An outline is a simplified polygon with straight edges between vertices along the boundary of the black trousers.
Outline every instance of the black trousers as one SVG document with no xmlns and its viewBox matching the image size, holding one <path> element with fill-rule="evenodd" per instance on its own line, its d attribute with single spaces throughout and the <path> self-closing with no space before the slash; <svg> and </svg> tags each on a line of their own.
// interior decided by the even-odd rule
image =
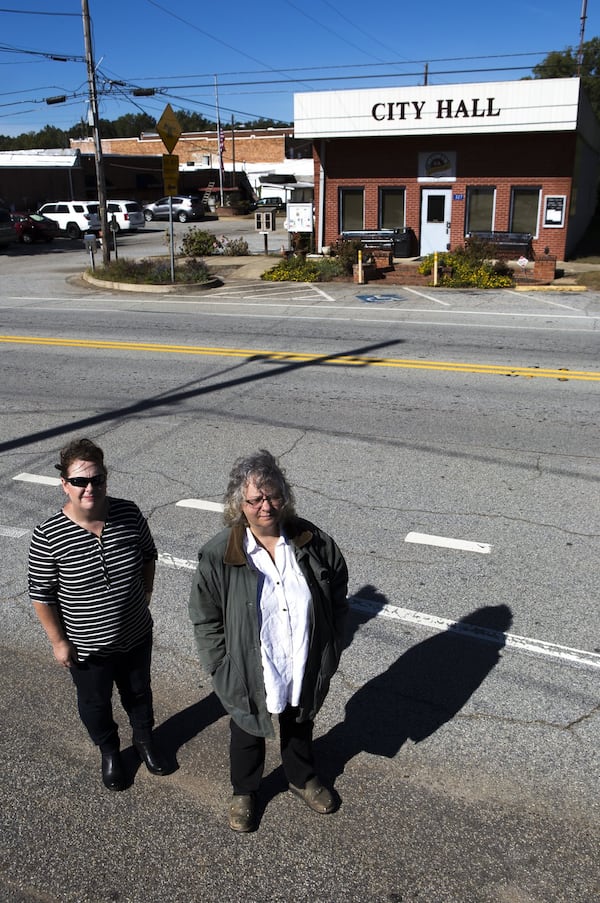
<svg viewBox="0 0 600 903">
<path fill-rule="evenodd" d="M 314 721 L 296 722 L 298 708 L 289 706 L 279 715 L 280 747 L 283 768 L 288 782 L 302 788 L 310 778 L 315 776 L 312 742 Z M 230 726 L 230 775 L 234 794 L 249 794 L 258 791 L 264 768 L 266 747 L 265 738 L 248 734 L 231 719 Z"/>
<path fill-rule="evenodd" d="M 71 666 L 70 671 L 76 687 L 79 715 L 93 742 L 104 751 L 116 751 L 119 747 L 118 727 L 113 718 L 112 701 L 113 685 L 117 686 L 122 704 L 128 716 L 135 737 L 139 739 L 149 738 L 154 723 L 152 693 L 150 679 L 152 640 L 151 636 L 144 643 L 127 652 L 114 653 L 106 656 L 93 655 L 80 664 Z"/>
</svg>

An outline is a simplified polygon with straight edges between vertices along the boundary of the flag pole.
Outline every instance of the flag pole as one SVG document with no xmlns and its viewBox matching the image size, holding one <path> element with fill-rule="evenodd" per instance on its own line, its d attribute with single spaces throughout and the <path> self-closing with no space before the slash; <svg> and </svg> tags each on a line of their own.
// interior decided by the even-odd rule
<svg viewBox="0 0 600 903">
<path fill-rule="evenodd" d="M 217 120 L 217 134 L 219 158 L 220 199 L 220 204 L 222 208 L 224 205 L 223 180 L 223 145 L 220 118 L 218 93 L 217 78 L 216 74 L 214 78 L 215 88 L 215 101 Z"/>
</svg>

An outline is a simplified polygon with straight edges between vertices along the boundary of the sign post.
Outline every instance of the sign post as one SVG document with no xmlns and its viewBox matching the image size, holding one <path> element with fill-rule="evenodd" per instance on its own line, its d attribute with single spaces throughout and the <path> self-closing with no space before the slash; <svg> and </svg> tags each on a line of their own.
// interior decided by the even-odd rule
<svg viewBox="0 0 600 903">
<path fill-rule="evenodd" d="M 172 207 L 172 198 L 178 191 L 179 157 L 172 153 L 178 141 L 182 131 L 178 121 L 170 105 L 167 104 L 157 124 L 157 131 L 168 153 L 162 156 L 164 192 L 169 198 L 169 237 L 171 268 L 171 281 L 175 283 L 174 248 L 174 241 Z"/>
</svg>

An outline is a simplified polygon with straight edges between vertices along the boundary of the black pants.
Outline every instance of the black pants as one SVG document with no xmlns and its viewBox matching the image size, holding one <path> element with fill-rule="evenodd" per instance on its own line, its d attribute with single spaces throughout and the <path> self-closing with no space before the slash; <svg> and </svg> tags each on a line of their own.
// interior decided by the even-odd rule
<svg viewBox="0 0 600 903">
<path fill-rule="evenodd" d="M 127 652 L 115 653 L 105 656 L 92 655 L 79 665 L 74 665 L 69 669 L 76 687 L 79 714 L 93 742 L 104 751 L 113 751 L 119 748 L 118 729 L 113 717 L 112 704 L 113 685 L 117 686 L 122 703 L 131 724 L 134 736 L 140 739 L 149 738 L 154 722 L 150 676 L 152 641 L 150 636 L 144 643 Z"/>
<path fill-rule="evenodd" d="M 312 747 L 313 721 L 297 723 L 296 719 L 298 712 L 297 708 L 289 706 L 279 715 L 280 739 L 280 746 L 283 768 L 288 782 L 298 787 L 304 787 L 307 781 L 315 775 Z M 266 746 L 264 737 L 257 737 L 246 732 L 231 719 L 230 726 L 230 774 L 234 794 L 249 794 L 258 791 L 264 768 Z"/>
</svg>

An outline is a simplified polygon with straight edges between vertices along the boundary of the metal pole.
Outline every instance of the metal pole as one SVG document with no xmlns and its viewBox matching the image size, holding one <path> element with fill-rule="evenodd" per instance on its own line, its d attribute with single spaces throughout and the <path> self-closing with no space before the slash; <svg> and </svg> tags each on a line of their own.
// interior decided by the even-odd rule
<svg viewBox="0 0 600 903">
<path fill-rule="evenodd" d="M 577 74 L 580 78 L 583 61 L 583 49 L 585 28 L 585 24 L 587 16 L 587 0 L 583 0 L 582 4 L 580 32 L 580 39 L 577 60 L 578 65 L 577 68 Z"/>
<path fill-rule="evenodd" d="M 107 218 L 107 203 L 102 150 L 99 128 L 99 120 L 95 68 L 93 54 L 88 0 L 82 0 L 82 10 L 85 50 L 88 79 L 90 107 L 95 149 L 96 175 L 99 212 L 103 240 L 102 244 L 103 262 L 106 266 L 110 261 L 110 236 Z"/>
<path fill-rule="evenodd" d="M 224 207 L 223 178 L 223 166 L 221 144 L 221 130 L 217 81 L 217 77 L 215 74 L 215 101 L 217 121 L 217 137 L 219 160 L 220 193 L 220 206 Z"/>
<path fill-rule="evenodd" d="M 174 248 L 174 239 L 173 216 L 172 196 L 169 196 L 169 235 L 170 257 L 171 278 L 171 282 L 175 284 L 175 266 L 174 259 L 175 255 Z"/>
</svg>

